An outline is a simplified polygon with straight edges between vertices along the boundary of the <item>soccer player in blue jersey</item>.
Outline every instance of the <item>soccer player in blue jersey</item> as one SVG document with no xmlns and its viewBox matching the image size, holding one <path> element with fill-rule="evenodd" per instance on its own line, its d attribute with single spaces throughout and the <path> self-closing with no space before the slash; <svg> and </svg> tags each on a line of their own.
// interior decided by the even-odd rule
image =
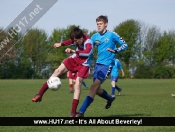
<svg viewBox="0 0 175 132">
<path fill-rule="evenodd" d="M 124 71 L 122 65 L 118 59 L 115 59 L 115 64 L 112 68 L 111 75 L 111 83 L 112 87 L 111 92 L 112 97 L 115 97 L 115 89 L 119 90 L 118 91 L 118 95 L 120 95 L 122 90 L 122 89 L 117 86 L 116 83 L 118 80 L 119 74 L 119 70 L 121 70 L 122 76 L 123 78 L 125 76 Z"/>
<path fill-rule="evenodd" d="M 114 64 L 115 59 L 115 55 L 116 54 L 126 50 L 128 47 L 128 46 L 124 40 L 117 34 L 114 32 L 109 31 L 107 30 L 108 20 L 107 16 L 100 15 L 102 16 L 97 17 L 96 21 L 97 25 L 98 33 L 93 34 L 91 38 L 92 41 L 94 46 L 97 46 L 98 53 L 98 57 L 96 61 L 96 65 L 94 71 L 93 84 L 91 85 L 89 94 L 85 99 L 76 116 L 77 117 L 83 117 L 86 110 L 93 101 L 96 94 L 103 98 L 107 100 L 107 103 L 105 107 L 106 109 L 110 108 L 111 105 L 115 98 L 110 95 L 103 89 L 101 89 L 101 84 L 105 81 L 108 76 L 109 74 L 110 76 L 111 69 Z M 108 48 L 115 51 L 115 53 L 112 52 L 107 50 L 107 48 Z M 116 48 L 116 43 L 120 44 L 120 47 Z"/>
</svg>

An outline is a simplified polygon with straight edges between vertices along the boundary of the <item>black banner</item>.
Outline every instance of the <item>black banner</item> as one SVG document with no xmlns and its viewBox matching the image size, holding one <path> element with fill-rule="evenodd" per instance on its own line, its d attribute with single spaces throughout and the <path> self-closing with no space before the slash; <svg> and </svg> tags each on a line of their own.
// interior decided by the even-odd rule
<svg viewBox="0 0 175 132">
<path fill-rule="evenodd" d="M 0 126 L 175 126 L 175 117 L 88 117 L 80 118 L 62 117 L 0 117 Z"/>
</svg>

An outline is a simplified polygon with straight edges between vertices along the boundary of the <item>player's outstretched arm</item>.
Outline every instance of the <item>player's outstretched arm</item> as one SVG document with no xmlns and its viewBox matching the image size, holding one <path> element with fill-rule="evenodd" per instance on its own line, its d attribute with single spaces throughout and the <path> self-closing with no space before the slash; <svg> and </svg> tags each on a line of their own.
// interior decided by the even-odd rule
<svg viewBox="0 0 175 132">
<path fill-rule="evenodd" d="M 68 46 L 74 43 L 73 42 L 71 39 L 67 39 L 69 40 L 66 40 L 60 43 L 56 43 L 54 44 L 54 48 L 58 48 L 62 46 Z"/>
<path fill-rule="evenodd" d="M 54 48 L 59 48 L 61 45 L 61 43 L 55 43 L 54 46 Z"/>
</svg>

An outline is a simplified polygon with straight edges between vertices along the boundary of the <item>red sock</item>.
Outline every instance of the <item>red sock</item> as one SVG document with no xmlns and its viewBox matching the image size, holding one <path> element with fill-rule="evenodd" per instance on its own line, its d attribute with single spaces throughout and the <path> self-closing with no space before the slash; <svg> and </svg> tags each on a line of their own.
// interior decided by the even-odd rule
<svg viewBox="0 0 175 132">
<path fill-rule="evenodd" d="M 69 84 L 71 90 L 72 88 L 73 90 L 73 84 Z"/>
<path fill-rule="evenodd" d="M 48 88 L 47 82 L 45 82 L 41 88 L 39 92 L 39 95 L 43 96 L 43 95 L 46 91 Z"/>
<path fill-rule="evenodd" d="M 79 103 L 79 100 L 75 99 L 73 99 L 72 104 L 72 108 L 71 112 L 72 114 L 76 114 L 76 110 Z"/>
</svg>

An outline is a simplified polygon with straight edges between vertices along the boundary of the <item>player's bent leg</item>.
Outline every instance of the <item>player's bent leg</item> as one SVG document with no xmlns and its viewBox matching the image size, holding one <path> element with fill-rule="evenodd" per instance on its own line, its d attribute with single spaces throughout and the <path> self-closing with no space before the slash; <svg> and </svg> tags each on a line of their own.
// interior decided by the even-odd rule
<svg viewBox="0 0 175 132">
<path fill-rule="evenodd" d="M 101 83 L 100 81 L 96 79 L 93 84 L 92 84 L 90 89 L 89 96 L 86 96 L 86 97 L 77 114 L 76 117 L 84 117 L 84 114 L 86 110 L 90 105 L 93 101 L 97 90 Z"/>
<path fill-rule="evenodd" d="M 90 88 L 89 96 L 93 98 L 95 97 L 95 93 L 96 95 L 99 88 L 100 88 L 101 82 L 100 80 L 96 79 L 93 83 Z M 99 92 L 99 94 L 100 94 L 100 93 Z"/>
<path fill-rule="evenodd" d="M 41 102 L 42 101 L 42 97 L 45 92 L 47 91 L 48 87 L 48 85 L 46 81 L 40 89 L 38 95 L 37 93 L 33 99 L 32 97 L 32 102 Z"/>
<path fill-rule="evenodd" d="M 56 77 L 57 77 L 64 73 L 68 71 L 68 70 L 64 64 L 62 63 L 54 72 L 51 76 Z"/>
<path fill-rule="evenodd" d="M 48 87 L 47 82 L 45 82 L 39 91 L 38 95 L 37 93 L 36 95 L 33 99 L 32 97 L 32 102 L 41 102 L 42 101 L 42 97 L 45 92 L 47 91 Z M 63 63 L 54 71 L 55 72 L 51 75 L 54 77 L 56 77 L 68 71 L 68 70 Z"/>
</svg>

